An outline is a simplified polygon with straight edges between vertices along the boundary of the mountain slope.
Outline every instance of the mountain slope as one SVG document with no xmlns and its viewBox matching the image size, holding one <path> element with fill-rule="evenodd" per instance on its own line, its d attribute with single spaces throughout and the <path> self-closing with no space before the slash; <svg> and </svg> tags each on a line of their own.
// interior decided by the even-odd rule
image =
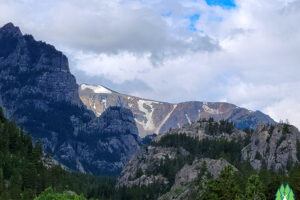
<svg viewBox="0 0 300 200">
<path fill-rule="evenodd" d="M 78 92 L 78 86 L 74 77 L 70 72 L 66 56 L 52 46 L 43 42 L 35 41 L 31 35 L 23 35 L 19 28 L 10 23 L 0 29 L 0 106 L 2 106 L 6 117 L 15 122 L 21 127 L 30 132 L 34 140 L 41 140 L 45 151 L 51 154 L 57 160 L 72 169 L 79 170 L 83 172 L 104 173 L 118 173 L 128 161 L 133 153 L 139 148 L 140 141 L 135 123 L 131 111 L 125 108 L 112 107 L 104 111 L 101 117 L 97 118 L 94 113 L 87 109 L 80 99 Z"/>
<path fill-rule="evenodd" d="M 258 111 L 253 112 L 243 108 L 238 107 L 232 104 L 226 103 L 196 102 L 198 101 L 173 104 L 149 100 L 127 95 L 121 94 L 99 85 L 97 86 L 82 84 L 79 89 L 79 94 L 83 103 L 99 117 L 107 107 L 112 106 L 121 106 L 130 109 L 134 115 L 139 132 L 140 137 L 144 137 L 147 135 L 155 133 L 158 134 L 167 132 L 171 128 L 179 128 L 186 124 L 190 124 L 202 118 L 207 118 L 212 117 L 216 120 L 220 120 L 223 119 L 233 121 L 236 126 L 241 129 L 248 128 L 255 129 L 259 123 L 269 124 L 273 124 L 276 122 L 268 116 Z"/>
</svg>

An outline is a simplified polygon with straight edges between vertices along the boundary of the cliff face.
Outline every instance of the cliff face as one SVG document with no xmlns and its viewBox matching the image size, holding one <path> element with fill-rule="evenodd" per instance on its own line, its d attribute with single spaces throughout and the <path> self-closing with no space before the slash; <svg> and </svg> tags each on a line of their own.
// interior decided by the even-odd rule
<svg viewBox="0 0 300 200">
<path fill-rule="evenodd" d="M 52 46 L 43 42 L 35 41 L 31 35 L 23 35 L 19 28 L 10 23 L 0 29 L 0 104 L 3 108 L 5 115 L 29 132 L 35 140 L 42 140 L 44 149 L 60 162 L 70 168 L 84 172 L 103 173 L 118 173 L 128 161 L 130 157 L 139 147 L 140 141 L 134 119 L 131 111 L 125 108 L 118 108 L 114 107 L 106 110 L 100 118 L 96 117 L 93 112 L 89 111 L 81 101 L 78 92 L 78 86 L 74 77 L 70 72 L 67 58 L 62 52 L 58 51 Z"/>
<path fill-rule="evenodd" d="M 212 117 L 216 120 L 220 120 L 223 119 L 233 121 L 236 126 L 241 129 L 248 128 L 255 129 L 259 123 L 269 124 L 273 124 L 276 122 L 268 116 L 258 111 L 254 112 L 228 103 L 193 102 L 187 102 L 175 104 L 154 101 L 126 95 L 115 92 L 102 86 L 93 86 L 84 84 L 80 86 L 79 91 L 80 97 L 83 103 L 99 117 L 105 110 L 107 108 L 111 106 L 121 106 L 130 109 L 134 115 L 135 120 L 138 127 L 140 137 L 144 137 L 150 134 L 150 135 L 154 133 L 159 134 L 167 132 L 171 128 L 180 128 L 186 124 L 190 124 L 202 118 L 207 118 Z"/>
<path fill-rule="evenodd" d="M 245 147 L 242 151 L 242 156 L 243 160 L 248 160 L 254 169 L 259 169 L 265 165 L 268 169 L 272 168 L 276 170 L 290 167 L 287 165 L 292 165 L 293 163 L 300 162 L 300 152 L 296 152 L 300 150 L 300 134 L 299 130 L 295 127 L 291 125 L 285 124 L 278 124 L 275 126 L 270 126 L 260 125 L 251 136 L 251 143 Z M 296 146 L 298 142 L 298 147 Z"/>
</svg>

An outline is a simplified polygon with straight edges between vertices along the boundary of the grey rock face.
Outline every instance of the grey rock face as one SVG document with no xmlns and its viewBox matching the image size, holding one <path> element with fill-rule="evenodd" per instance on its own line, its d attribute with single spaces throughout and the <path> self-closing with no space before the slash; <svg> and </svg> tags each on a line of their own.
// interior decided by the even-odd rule
<svg viewBox="0 0 300 200">
<path fill-rule="evenodd" d="M 121 108 L 113 107 L 105 110 L 99 118 L 84 105 L 79 97 L 77 84 L 75 78 L 70 72 L 67 58 L 62 52 L 58 51 L 52 46 L 43 42 L 35 41 L 31 35 L 23 35 L 19 28 L 10 23 L 0 29 L 0 105 L 3 109 L 6 117 L 15 122 L 21 127 L 30 132 L 34 140 L 41 140 L 45 151 L 51 154 L 55 159 L 73 170 L 78 170 L 84 172 L 91 172 L 96 174 L 111 173 L 119 173 L 130 158 L 139 148 L 140 144 L 140 139 L 138 136 L 138 131 L 131 111 L 125 108 Z"/>
<path fill-rule="evenodd" d="M 146 175 L 146 171 L 152 171 L 163 163 L 166 158 L 171 159 L 176 158 L 178 151 L 174 148 L 169 148 L 149 146 L 140 150 L 136 155 L 132 157 L 130 161 L 123 170 L 118 178 L 116 186 L 119 187 L 125 186 L 130 187 L 134 185 L 148 185 L 157 181 L 168 184 L 168 180 L 161 175 Z M 189 153 L 185 150 L 181 148 L 180 155 L 188 155 Z M 138 170 L 142 172 L 142 176 L 137 177 Z"/>
<path fill-rule="evenodd" d="M 288 163 L 291 164 L 298 162 L 297 157 L 297 143 L 300 139 L 300 134 L 297 128 L 293 126 L 286 124 L 277 124 L 276 126 L 272 126 L 261 125 L 256 129 L 254 133 L 251 137 L 251 143 L 242 150 L 242 156 L 243 160 L 249 160 L 253 168 L 258 169 L 262 167 L 263 163 L 268 169 L 273 168 L 276 170 L 280 169 L 284 169 L 287 167 Z"/>
<path fill-rule="evenodd" d="M 140 138 L 154 133 L 158 134 L 165 133 L 171 128 L 180 128 L 186 124 L 190 124 L 202 118 L 207 118 L 212 117 L 217 121 L 223 119 L 232 121 L 239 129 L 250 128 L 255 129 L 259 123 L 272 124 L 276 122 L 268 116 L 258 111 L 254 112 L 228 103 L 191 102 L 187 102 L 175 104 L 169 104 L 171 103 L 153 101 L 118 93 L 102 86 L 94 86 L 84 84 L 80 86 L 79 91 L 80 97 L 83 103 L 99 117 L 104 111 L 104 110 L 111 106 L 121 106 L 127 108 L 132 111 L 133 114 L 138 127 Z"/>
<path fill-rule="evenodd" d="M 205 159 L 196 160 L 191 164 L 193 165 L 185 165 L 176 175 L 175 182 L 170 191 L 159 198 L 159 200 L 183 200 L 187 199 L 188 195 L 195 190 L 197 191 L 198 190 L 197 186 L 193 185 L 193 183 L 198 177 L 199 179 L 199 175 L 202 175 L 202 178 L 209 175 L 213 177 L 213 179 L 217 179 L 218 178 L 220 173 L 224 168 L 231 165 L 236 172 L 238 170 L 235 168 L 225 160 L 217 160 L 205 158 Z"/>
</svg>

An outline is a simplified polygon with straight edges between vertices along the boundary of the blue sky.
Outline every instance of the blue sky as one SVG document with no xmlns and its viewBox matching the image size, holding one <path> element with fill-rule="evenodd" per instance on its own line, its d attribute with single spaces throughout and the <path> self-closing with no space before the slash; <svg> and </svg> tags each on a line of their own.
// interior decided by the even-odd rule
<svg viewBox="0 0 300 200">
<path fill-rule="evenodd" d="M 195 23 L 199 20 L 200 16 L 200 14 L 195 14 L 189 17 L 190 21 L 189 30 L 196 31 L 197 31 L 196 26 L 195 28 Z"/>
<path fill-rule="evenodd" d="M 217 6 L 215 5 L 227 8 L 232 8 L 236 6 L 235 2 L 233 1 L 235 0 L 206 0 L 207 4 L 213 6 Z"/>
<path fill-rule="evenodd" d="M 12 0 L 0 0 L 0 26 L 11 21 L 21 28 L 22 32 L 31 34 L 37 39 L 54 45 L 68 56 L 71 70 L 75 75 L 78 83 L 101 84 L 116 91 L 155 100 L 170 102 L 195 101 L 224 101 L 254 110 L 260 110 L 268 114 L 276 120 L 286 119 L 300 127 L 300 82 L 298 74 L 300 74 L 299 62 L 300 46 L 300 0 L 261 0 L 257 1 L 249 0 L 230 1 L 226 0 L 155 0 L 151 1 L 139 0 L 98 0 L 92 1 L 76 0 L 47 0 L 43 1 L 35 0 L 26 1 Z"/>
</svg>

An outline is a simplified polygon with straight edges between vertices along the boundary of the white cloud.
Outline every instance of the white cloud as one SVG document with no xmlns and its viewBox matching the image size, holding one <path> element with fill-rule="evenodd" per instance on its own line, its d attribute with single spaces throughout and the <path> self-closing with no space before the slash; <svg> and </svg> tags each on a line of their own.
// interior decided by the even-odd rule
<svg viewBox="0 0 300 200">
<path fill-rule="evenodd" d="M 49 4 L 37 1 L 11 1 L 1 0 L 0 7 L 9 9 L 4 13 L 4 17 L 0 22 L 4 23 L 11 18 L 15 22 L 27 32 L 32 33 L 42 39 L 78 50 L 91 51 L 99 53 L 112 54 L 122 53 L 127 51 L 138 55 L 146 54 L 150 54 L 151 61 L 155 63 L 163 61 L 167 57 L 171 57 L 185 54 L 194 51 L 213 51 L 218 49 L 218 43 L 207 36 L 203 35 L 194 34 L 189 31 L 181 31 L 185 34 L 180 34 L 174 31 L 174 27 L 169 26 L 165 19 L 161 15 L 153 6 L 142 3 L 138 1 L 128 1 L 112 0 L 108 1 L 100 0 L 99 1 L 93 0 L 88 2 L 80 0 L 69 0 L 55 1 L 56 3 Z M 37 10 L 48 6 L 48 9 Z"/>
<path fill-rule="evenodd" d="M 13 1 L 0 0 L 0 25 L 12 20 L 26 32 L 34 34 L 37 38 L 53 43 L 67 53 L 71 62 L 71 69 L 78 74 L 77 79 L 87 82 L 98 78 L 108 84 L 116 90 L 122 87 L 122 91 L 148 98 L 174 102 L 193 100 L 218 101 L 225 100 L 254 110 L 259 109 L 270 115 L 277 120 L 288 118 L 290 122 L 300 127 L 300 122 L 299 118 L 300 86 L 299 76 L 300 72 L 300 25 L 300 0 L 236 0 L 237 7 L 233 9 L 225 9 L 207 6 L 204 0 L 194 1 L 187 0 L 181 1 L 157 0 L 153 1 L 129 0 L 95 1 L 68 0 L 56 1 L 31 1 L 27 2 L 19 0 Z M 189 16 L 199 13 L 200 17 L 195 26 L 199 32 L 189 31 Z M 122 84 L 130 86 L 128 90 Z M 135 91 L 133 84 L 138 84 Z"/>
</svg>

